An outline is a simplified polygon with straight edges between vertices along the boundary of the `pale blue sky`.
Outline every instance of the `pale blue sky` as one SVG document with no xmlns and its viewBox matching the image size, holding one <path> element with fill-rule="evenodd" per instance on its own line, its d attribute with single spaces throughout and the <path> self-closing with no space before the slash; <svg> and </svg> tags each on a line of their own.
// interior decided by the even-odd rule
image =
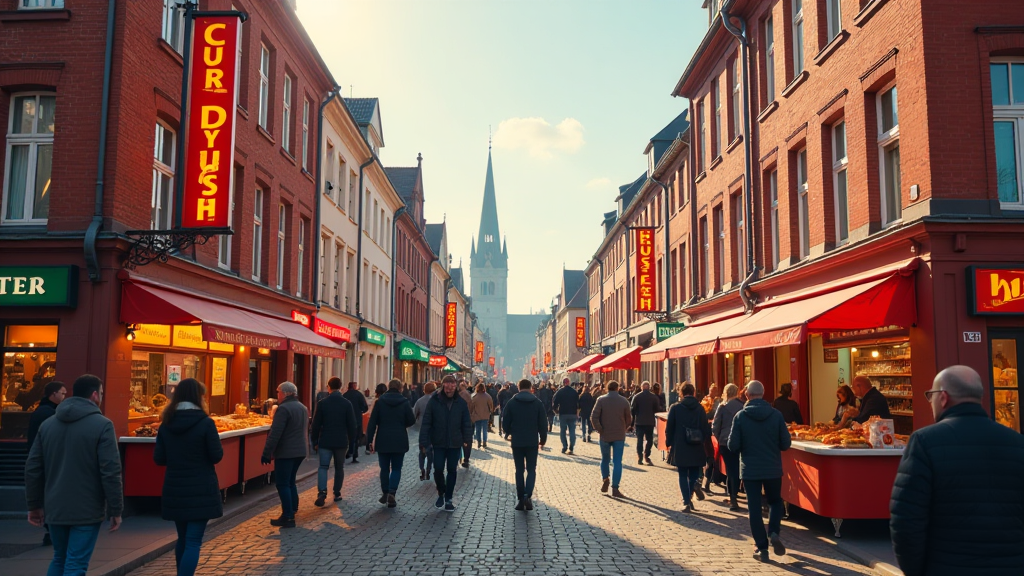
<svg viewBox="0 0 1024 576">
<path fill-rule="evenodd" d="M 423 153 L 425 208 L 428 223 L 447 218 L 450 253 L 468 272 L 470 244 L 478 229 L 486 165 L 488 126 L 495 132 L 493 158 L 501 234 L 507 238 L 509 255 L 509 312 L 522 313 L 548 306 L 560 288 L 561 267 L 583 269 L 602 239 L 601 215 L 613 209 L 618 186 L 632 181 L 647 169 L 643 151 L 649 139 L 686 107 L 686 100 L 669 96 L 707 28 L 707 16 L 698 0 L 298 0 L 299 17 L 346 95 L 380 98 L 385 146 L 380 155 L 386 166 L 414 166 L 417 153 Z"/>
</svg>

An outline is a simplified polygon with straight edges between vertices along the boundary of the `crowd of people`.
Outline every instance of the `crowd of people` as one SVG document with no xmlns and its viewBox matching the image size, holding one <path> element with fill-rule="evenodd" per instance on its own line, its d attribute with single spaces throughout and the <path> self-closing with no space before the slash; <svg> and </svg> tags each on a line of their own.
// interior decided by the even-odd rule
<svg viewBox="0 0 1024 576">
<path fill-rule="evenodd" d="M 515 466 L 516 511 L 532 511 L 539 456 L 557 419 L 563 455 L 573 455 L 578 424 L 583 442 L 591 442 L 596 431 L 600 447 L 600 491 L 621 499 L 622 461 L 627 435 L 635 433 L 638 465 L 650 465 L 657 413 L 667 412 L 664 434 L 668 463 L 677 468 L 684 513 L 694 513 L 713 483 L 722 485 L 731 511 L 740 511 L 739 496 L 744 492 L 756 560 L 769 561 L 769 547 L 777 555 L 787 554 L 782 538 L 783 452 L 791 447 L 787 423 L 800 421 L 800 409 L 786 383 L 772 405 L 764 399 L 765 387 L 760 381 L 713 387 L 698 401 L 696 386 L 686 381 L 671 390 L 669 408 L 658 384 L 588 386 L 563 379 L 557 390 L 545 383 L 538 386 L 529 379 L 501 384 L 471 383 L 449 374 L 440 381 L 410 387 L 396 379 L 378 386 L 371 400 L 352 382 L 342 394 L 342 380 L 333 377 L 315 400 L 312 418 L 291 381 L 277 386 L 277 402 L 261 461 L 272 465 L 282 513 L 269 523 L 282 529 L 294 527 L 300 500 L 295 477 L 311 446 L 318 459 L 316 507 L 326 505 L 329 470 L 334 465 L 333 500 L 342 501 L 345 462 L 357 463 L 360 450 L 378 457 L 382 506 L 396 508 L 405 454 L 417 448 L 421 482 L 433 476 L 437 494 L 435 508 L 454 513 L 459 467 L 469 468 L 473 445 L 484 451 L 496 418 L 499 436 L 509 442 Z M 917 430 L 911 437 L 900 464 L 891 499 L 891 534 L 896 556 L 905 574 L 1018 574 L 1024 568 L 1024 436 L 993 422 L 982 406 L 983 388 L 980 376 L 969 367 L 954 366 L 940 372 L 926 395 L 936 423 Z M 97 376 L 83 375 L 74 382 L 70 399 L 62 382 L 51 382 L 29 426 L 29 453 L 25 474 L 29 523 L 45 527 L 55 551 L 48 575 L 85 574 L 103 521 L 118 531 L 123 509 L 121 465 L 113 424 L 100 411 L 104 385 Z M 216 427 L 209 416 L 205 385 L 189 377 L 178 384 L 160 419 L 153 462 L 166 468 L 161 503 L 162 518 L 174 522 L 178 536 L 174 557 L 179 575 L 194 575 L 207 522 L 224 514 L 215 468 L 224 455 Z M 836 424 L 851 425 L 888 411 L 868 378 L 859 377 L 837 391 Z M 718 475 L 717 458 L 725 464 L 725 477 Z M 765 527 L 761 499 L 770 514 Z M 365 432 L 362 415 L 370 412 Z"/>
</svg>

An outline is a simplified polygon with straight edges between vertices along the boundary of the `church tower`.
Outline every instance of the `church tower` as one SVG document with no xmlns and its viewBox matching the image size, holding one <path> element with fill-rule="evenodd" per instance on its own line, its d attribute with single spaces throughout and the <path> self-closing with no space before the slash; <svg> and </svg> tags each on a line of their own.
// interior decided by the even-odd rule
<svg viewBox="0 0 1024 576">
<path fill-rule="evenodd" d="M 478 235 L 472 243 L 470 262 L 472 306 L 482 329 L 489 332 L 490 340 L 496 359 L 496 367 L 503 356 L 508 361 L 507 333 L 508 327 L 507 283 L 508 275 L 507 253 L 504 241 L 500 236 L 490 146 L 489 147 L 484 194 Z"/>
</svg>

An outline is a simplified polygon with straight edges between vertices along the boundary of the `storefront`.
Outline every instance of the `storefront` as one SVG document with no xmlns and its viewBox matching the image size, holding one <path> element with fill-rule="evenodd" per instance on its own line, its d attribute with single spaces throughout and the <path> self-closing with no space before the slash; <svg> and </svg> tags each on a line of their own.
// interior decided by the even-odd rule
<svg viewBox="0 0 1024 576">
<path fill-rule="evenodd" d="M 362 325 L 359 330 L 359 343 L 357 373 L 355 380 L 365 393 L 368 389 L 371 393 L 378 383 L 386 383 L 390 378 L 390 359 L 387 333 L 377 329 Z"/>
<path fill-rule="evenodd" d="M 617 380 L 622 386 L 632 382 L 636 382 L 641 366 L 641 346 L 632 346 L 615 352 L 594 363 L 589 367 L 589 371 L 606 373 L 605 383 L 611 380 Z"/>
<path fill-rule="evenodd" d="M 426 347 L 410 339 L 406 338 L 397 342 L 396 357 L 398 361 L 395 371 L 396 377 L 404 383 L 411 385 L 424 382 L 426 378 L 432 354 Z M 446 360 L 442 366 L 447 366 Z"/>
</svg>

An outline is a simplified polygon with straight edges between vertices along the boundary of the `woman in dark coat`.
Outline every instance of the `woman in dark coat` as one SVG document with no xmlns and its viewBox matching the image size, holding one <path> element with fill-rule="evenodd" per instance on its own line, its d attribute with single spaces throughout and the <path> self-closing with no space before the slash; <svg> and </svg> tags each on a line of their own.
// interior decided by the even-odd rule
<svg viewBox="0 0 1024 576">
<path fill-rule="evenodd" d="M 171 400 L 163 411 L 157 435 L 154 460 L 157 465 L 167 466 L 162 493 L 162 518 L 175 522 L 178 538 L 175 548 L 175 556 L 178 576 L 190 576 L 194 574 L 198 563 L 201 544 L 208 520 L 224 515 L 215 466 L 223 457 L 223 450 L 215 424 L 209 416 L 205 400 L 205 386 L 194 378 L 186 378 L 178 384 Z"/>
<path fill-rule="evenodd" d="M 683 397 L 682 401 L 673 405 L 669 411 L 666 426 L 666 445 L 673 450 L 675 464 L 678 470 L 680 488 L 684 501 L 684 512 L 693 512 L 692 496 L 696 495 L 699 500 L 704 500 L 704 495 L 699 484 L 700 473 L 707 460 L 706 444 L 710 444 L 711 428 L 705 410 L 694 396 L 695 388 L 692 384 L 684 383 L 680 388 L 680 393 Z M 687 429 L 697 432 L 691 432 L 689 442 L 687 436 Z"/>
<path fill-rule="evenodd" d="M 590 442 L 590 438 L 592 431 L 590 424 L 590 418 L 595 402 L 595 398 L 590 389 L 584 386 L 583 391 L 579 398 L 578 404 L 579 410 L 579 417 L 581 425 L 581 431 L 584 442 Z"/>
</svg>

